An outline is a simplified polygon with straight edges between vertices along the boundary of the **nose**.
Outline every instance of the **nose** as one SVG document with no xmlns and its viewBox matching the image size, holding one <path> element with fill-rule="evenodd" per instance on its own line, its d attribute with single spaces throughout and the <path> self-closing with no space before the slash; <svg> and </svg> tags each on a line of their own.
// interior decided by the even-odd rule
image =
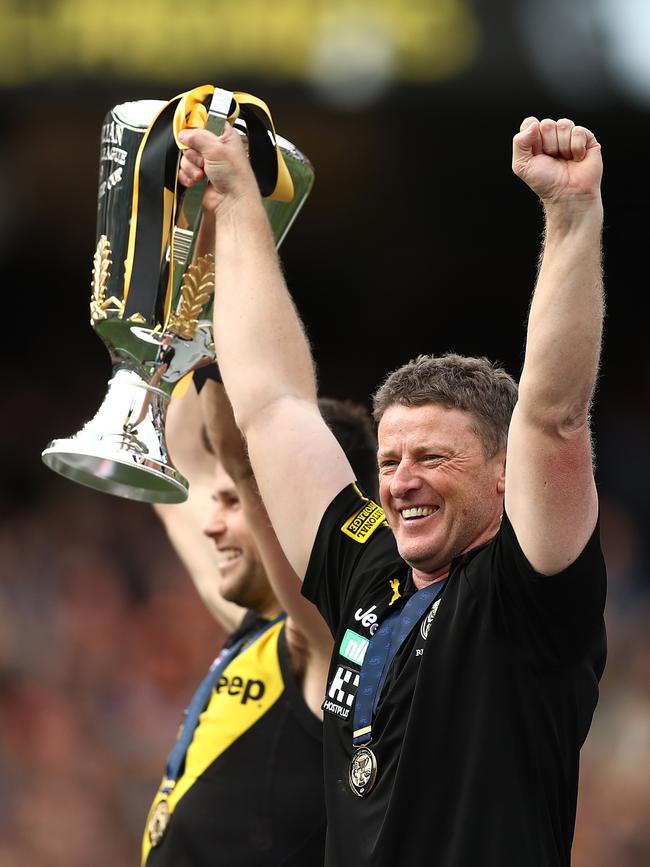
<svg viewBox="0 0 650 867">
<path fill-rule="evenodd" d="M 422 481 L 415 471 L 413 464 L 408 461 L 401 461 L 392 475 L 390 481 L 389 487 L 391 496 L 396 499 L 404 498 L 408 493 L 413 491 L 418 490 L 422 487 Z"/>
<path fill-rule="evenodd" d="M 227 528 L 223 513 L 223 511 L 219 505 L 215 505 L 208 519 L 203 528 L 203 534 L 209 538 L 216 539 L 220 537 L 225 533 Z"/>
</svg>

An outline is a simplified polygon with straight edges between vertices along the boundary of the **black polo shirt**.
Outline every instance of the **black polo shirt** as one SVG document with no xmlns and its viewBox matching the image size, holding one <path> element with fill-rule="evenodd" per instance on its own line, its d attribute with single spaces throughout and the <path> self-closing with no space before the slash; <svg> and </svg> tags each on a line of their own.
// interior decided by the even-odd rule
<svg viewBox="0 0 650 867">
<path fill-rule="evenodd" d="M 548 578 L 535 572 L 526 560 L 506 515 L 494 540 L 455 559 L 442 594 L 409 635 L 391 665 L 374 718 L 372 745 L 379 766 L 375 785 L 362 799 L 350 790 L 348 778 L 352 746 L 352 720 L 360 669 L 370 638 L 383 618 L 415 592 L 408 567 L 400 558 L 381 509 L 350 484 L 333 500 L 321 523 L 304 583 L 304 594 L 318 605 L 336 640 L 324 704 L 325 774 L 328 832 L 326 864 L 332 867 L 558 867 L 569 864 L 577 797 L 579 751 L 590 727 L 606 653 L 603 613 L 606 588 L 605 568 L 597 529 L 577 560 L 563 573 Z"/>
</svg>

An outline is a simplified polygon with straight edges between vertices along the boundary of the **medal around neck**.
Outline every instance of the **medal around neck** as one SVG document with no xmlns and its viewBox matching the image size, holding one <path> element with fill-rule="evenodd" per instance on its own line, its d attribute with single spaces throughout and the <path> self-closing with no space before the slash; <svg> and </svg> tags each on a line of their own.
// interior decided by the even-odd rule
<svg viewBox="0 0 650 867">
<path fill-rule="evenodd" d="M 158 802 L 150 819 L 148 825 L 148 833 L 151 846 L 155 847 L 159 845 L 164 836 L 171 817 L 168 801 L 164 799 Z"/>
<path fill-rule="evenodd" d="M 41 455 L 47 467 L 83 485 L 125 498 L 147 502 L 176 503 L 187 499 L 188 483 L 174 467 L 167 450 L 164 433 L 166 409 L 172 392 L 194 369 L 215 359 L 211 322 L 214 290 L 214 227 L 208 202 L 211 189 L 206 180 L 185 191 L 176 181 L 182 146 L 176 136 L 184 127 L 203 126 L 219 136 L 229 122 L 242 137 L 261 191 L 277 247 L 281 243 L 313 186 L 314 172 L 309 160 L 291 143 L 276 134 L 267 105 L 255 97 L 206 85 L 168 101 L 144 100 L 114 106 L 102 125 L 96 247 L 93 259 L 90 324 L 107 347 L 113 368 L 106 396 L 96 415 L 76 435 L 51 441 Z"/>
<path fill-rule="evenodd" d="M 365 797 L 374 786 L 377 774 L 377 762 L 376 757 L 372 750 L 366 747 L 362 747 L 354 753 L 350 762 L 349 771 L 349 784 L 353 793 L 359 797 Z"/>
</svg>

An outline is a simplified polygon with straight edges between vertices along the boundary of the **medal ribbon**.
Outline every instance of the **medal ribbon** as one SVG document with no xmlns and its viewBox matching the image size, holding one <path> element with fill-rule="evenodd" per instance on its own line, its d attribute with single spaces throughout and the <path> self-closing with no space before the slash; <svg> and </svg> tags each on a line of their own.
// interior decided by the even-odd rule
<svg viewBox="0 0 650 867">
<path fill-rule="evenodd" d="M 208 116 L 207 105 L 215 92 L 214 86 L 204 85 L 177 96 L 164 105 L 147 129 L 139 148 L 135 163 L 131 215 L 124 281 L 125 320 L 139 313 L 151 326 L 157 323 L 165 330 L 170 313 L 173 285 L 173 231 L 176 221 L 176 211 L 183 189 L 178 183 L 179 152 L 187 147 L 176 140 L 179 131 L 185 128 L 205 126 Z M 240 117 L 245 121 L 250 161 L 263 197 L 290 203 L 294 194 L 293 182 L 278 145 L 269 108 L 261 99 L 243 92 L 233 92 L 227 120 L 232 124 Z"/>
<path fill-rule="evenodd" d="M 413 594 L 402 608 L 389 614 L 372 637 L 366 652 L 359 677 L 359 685 L 354 707 L 353 730 L 353 744 L 357 747 L 370 743 L 372 736 L 372 721 L 386 677 L 392 661 L 410 633 L 414 625 L 418 624 L 425 612 L 435 600 L 446 584 L 445 580 L 427 586 Z"/>
<path fill-rule="evenodd" d="M 251 636 L 250 632 L 240 638 L 227 648 L 223 648 L 210 667 L 208 673 L 195 692 L 186 710 L 177 740 L 168 757 L 166 771 L 166 777 L 160 791 L 166 794 L 171 792 L 182 771 L 187 751 L 190 745 L 201 714 L 205 709 L 215 686 L 225 669 L 236 656 L 247 646 L 255 642 L 267 631 L 287 616 L 284 611 L 273 620 L 267 622 Z"/>
</svg>

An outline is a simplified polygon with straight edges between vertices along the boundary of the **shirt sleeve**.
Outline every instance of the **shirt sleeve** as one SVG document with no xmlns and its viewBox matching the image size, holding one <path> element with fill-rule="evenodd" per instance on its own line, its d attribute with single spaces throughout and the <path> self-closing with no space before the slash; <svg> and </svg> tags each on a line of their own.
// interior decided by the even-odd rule
<svg viewBox="0 0 650 867">
<path fill-rule="evenodd" d="M 483 555 L 491 558 L 488 571 L 490 578 L 486 581 L 479 576 L 477 557 L 468 567 L 466 575 L 475 592 L 480 595 L 485 594 L 485 604 L 510 643 L 532 660 L 549 664 L 563 664 L 580 659 L 604 637 L 603 617 L 606 594 L 606 570 L 601 548 L 598 522 L 591 537 L 578 557 L 568 568 L 555 575 L 547 576 L 535 571 L 523 553 L 508 517 L 504 512 L 500 531 L 492 544 L 484 549 Z"/>
<path fill-rule="evenodd" d="M 365 495 L 355 483 L 342 490 L 333 500 L 323 516 L 312 550 L 302 590 L 304 596 L 316 605 L 335 635 L 343 609 L 363 593 L 370 591 L 373 583 L 383 579 L 387 568 L 404 566 L 397 552 L 394 538 L 381 507 Z"/>
</svg>

